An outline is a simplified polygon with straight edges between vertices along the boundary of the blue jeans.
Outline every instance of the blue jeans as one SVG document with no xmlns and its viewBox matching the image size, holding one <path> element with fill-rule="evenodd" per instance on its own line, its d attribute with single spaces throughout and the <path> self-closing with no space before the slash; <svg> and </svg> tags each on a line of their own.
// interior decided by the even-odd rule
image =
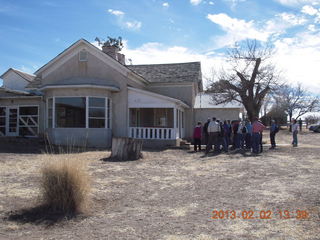
<svg viewBox="0 0 320 240">
<path fill-rule="evenodd" d="M 261 138 L 260 133 L 253 133 L 252 136 L 252 148 L 253 153 L 259 153 L 260 151 L 260 142 Z"/>
<path fill-rule="evenodd" d="M 293 134 L 293 140 L 292 144 L 294 145 L 298 145 L 298 136 L 297 138 L 298 131 L 294 131 Z"/>
</svg>

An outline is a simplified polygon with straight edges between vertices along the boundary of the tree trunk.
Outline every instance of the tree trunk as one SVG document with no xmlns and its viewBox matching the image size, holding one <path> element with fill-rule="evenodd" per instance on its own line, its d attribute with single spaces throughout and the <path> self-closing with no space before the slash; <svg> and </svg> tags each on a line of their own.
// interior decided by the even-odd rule
<svg viewBox="0 0 320 240">
<path fill-rule="evenodd" d="M 120 161 L 132 160 L 136 160 L 142 157 L 142 153 L 141 152 L 142 148 L 143 140 L 130 138 L 123 137 L 115 138 L 115 136 L 112 140 L 112 152 L 111 157 Z"/>
</svg>

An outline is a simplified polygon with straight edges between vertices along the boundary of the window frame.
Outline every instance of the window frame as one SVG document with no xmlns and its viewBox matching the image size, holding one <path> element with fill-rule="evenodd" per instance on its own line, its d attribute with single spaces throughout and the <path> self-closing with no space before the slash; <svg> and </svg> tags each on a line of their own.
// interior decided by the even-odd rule
<svg viewBox="0 0 320 240">
<path fill-rule="evenodd" d="M 85 106 L 85 127 L 79 129 L 112 129 L 112 100 L 110 97 L 90 96 L 51 96 L 53 97 L 48 97 L 46 100 L 46 127 L 49 128 L 57 128 L 62 129 L 67 127 L 56 127 L 56 120 L 55 116 L 56 108 L 56 98 L 84 98 L 86 99 Z M 104 118 L 100 118 L 90 117 L 89 115 L 89 111 L 90 109 L 89 104 L 90 98 L 100 98 L 105 99 L 105 106 L 104 108 L 105 112 L 105 116 Z M 91 119 L 104 119 L 105 121 L 105 127 L 103 128 L 97 128 L 89 127 L 89 120 Z M 49 100 L 52 99 L 52 117 L 51 119 L 52 123 L 52 127 L 49 127 Z M 109 101 L 109 105 L 108 107 L 108 103 Z"/>
</svg>

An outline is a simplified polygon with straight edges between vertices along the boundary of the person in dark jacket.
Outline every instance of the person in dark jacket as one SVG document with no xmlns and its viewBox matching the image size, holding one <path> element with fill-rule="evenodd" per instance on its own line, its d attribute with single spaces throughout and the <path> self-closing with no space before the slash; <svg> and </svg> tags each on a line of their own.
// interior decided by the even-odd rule
<svg viewBox="0 0 320 240">
<path fill-rule="evenodd" d="M 198 122 L 196 128 L 195 126 L 193 135 L 194 143 L 194 151 L 197 152 L 197 146 L 200 152 L 201 150 L 201 141 L 202 131 L 202 127 L 201 122 Z"/>
<path fill-rule="evenodd" d="M 275 149 L 276 147 L 275 137 L 277 132 L 278 132 L 279 128 L 275 121 L 276 120 L 272 120 L 271 122 L 270 131 L 270 139 L 271 145 L 270 149 Z"/>
<path fill-rule="evenodd" d="M 210 118 L 209 117 L 207 121 L 204 125 L 203 128 L 204 142 L 206 146 L 208 143 L 209 135 L 208 130 L 208 126 L 210 122 Z"/>
</svg>

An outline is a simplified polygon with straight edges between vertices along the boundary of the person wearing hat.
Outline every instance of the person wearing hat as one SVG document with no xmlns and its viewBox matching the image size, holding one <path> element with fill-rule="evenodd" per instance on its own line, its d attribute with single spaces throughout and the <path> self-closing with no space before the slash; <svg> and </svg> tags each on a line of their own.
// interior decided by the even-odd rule
<svg viewBox="0 0 320 240">
<path fill-rule="evenodd" d="M 275 137 L 277 132 L 279 131 L 279 128 L 275 121 L 276 120 L 271 120 L 270 133 L 270 139 L 271 145 L 270 149 L 275 149 L 276 147 Z"/>
</svg>

